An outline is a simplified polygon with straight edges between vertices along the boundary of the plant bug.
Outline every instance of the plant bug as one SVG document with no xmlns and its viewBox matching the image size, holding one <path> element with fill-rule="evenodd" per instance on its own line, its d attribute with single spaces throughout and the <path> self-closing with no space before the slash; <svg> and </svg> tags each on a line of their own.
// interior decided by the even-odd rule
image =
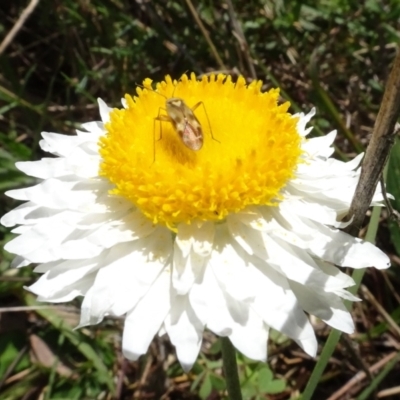
<svg viewBox="0 0 400 400">
<path fill-rule="evenodd" d="M 197 151 L 201 149 L 203 145 L 203 134 L 202 127 L 194 112 L 201 104 L 205 108 L 203 102 L 197 102 L 191 109 L 187 106 L 183 99 L 176 97 L 166 99 L 166 110 L 167 115 L 158 115 L 155 119 L 155 121 L 165 122 L 169 122 L 173 125 L 174 129 L 178 134 L 185 146 L 194 151 Z M 211 127 L 208 119 L 208 121 L 210 130 L 211 132 Z M 207 120 L 208 116 L 206 112 Z"/>
<path fill-rule="evenodd" d="M 154 118 L 154 126 L 153 130 L 154 140 L 155 142 L 155 125 L 156 121 L 160 121 L 160 138 L 157 140 L 162 140 L 162 133 L 161 122 L 167 122 L 171 123 L 175 131 L 178 135 L 184 145 L 191 150 L 196 151 L 200 150 L 202 148 L 204 139 L 202 126 L 194 112 L 198 107 L 202 105 L 206 116 L 211 136 L 215 141 L 219 142 L 213 135 L 208 115 L 204 103 L 201 101 L 197 103 L 191 108 L 187 105 L 183 99 L 178 97 L 174 97 L 175 90 L 177 86 L 175 86 L 172 97 L 168 98 L 164 95 L 154 90 L 153 91 L 166 99 L 165 104 L 165 108 L 160 107 L 157 117 Z M 161 110 L 165 111 L 166 115 L 160 114 Z M 155 146 L 154 148 L 154 160 L 155 158 Z"/>
</svg>

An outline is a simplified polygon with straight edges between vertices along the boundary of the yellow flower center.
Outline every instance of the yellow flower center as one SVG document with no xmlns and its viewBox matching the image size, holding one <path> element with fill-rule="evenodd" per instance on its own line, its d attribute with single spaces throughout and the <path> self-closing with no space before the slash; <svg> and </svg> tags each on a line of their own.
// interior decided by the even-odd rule
<svg viewBox="0 0 400 400">
<path fill-rule="evenodd" d="M 204 77 L 199 82 L 193 73 L 190 78 L 184 74 L 178 82 L 168 77 L 153 90 L 150 79 L 144 80 L 144 89 L 137 88 L 137 97 L 125 96 L 127 109 L 113 109 L 110 114 L 110 122 L 105 125 L 107 134 L 100 139 L 100 151 L 102 158 L 100 174 L 116 185 L 112 193 L 127 198 L 155 223 L 161 223 L 174 230 L 179 222 L 189 223 L 194 220 L 223 220 L 228 214 L 237 212 L 250 205 L 276 205 L 280 198 L 280 191 L 294 174 L 301 155 L 301 138 L 297 130 L 297 119 L 287 112 L 290 103 L 278 105 L 279 89 L 274 89 L 262 94 L 260 81 L 255 81 L 246 86 L 243 76 L 234 84 L 229 76 L 223 75 Z"/>
</svg>

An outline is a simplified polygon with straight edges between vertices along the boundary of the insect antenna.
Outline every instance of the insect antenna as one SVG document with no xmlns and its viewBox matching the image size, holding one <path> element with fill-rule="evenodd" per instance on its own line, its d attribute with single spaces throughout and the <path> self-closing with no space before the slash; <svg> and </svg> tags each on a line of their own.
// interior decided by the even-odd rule
<svg viewBox="0 0 400 400">
<path fill-rule="evenodd" d="M 136 87 L 137 86 L 145 90 L 147 90 L 151 92 L 155 93 L 161 96 L 165 99 L 167 100 L 169 98 L 163 94 L 156 91 L 155 89 L 146 87 L 144 85 L 136 83 Z"/>
</svg>

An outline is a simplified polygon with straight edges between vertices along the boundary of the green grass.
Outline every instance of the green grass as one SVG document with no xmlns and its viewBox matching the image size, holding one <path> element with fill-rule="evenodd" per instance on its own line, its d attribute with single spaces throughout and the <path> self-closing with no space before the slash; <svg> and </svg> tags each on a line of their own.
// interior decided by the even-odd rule
<svg viewBox="0 0 400 400">
<path fill-rule="evenodd" d="M 277 86 L 281 88 L 282 100 L 291 100 L 293 111 L 317 109 L 313 134 L 317 135 L 338 129 L 337 156 L 348 160 L 367 146 L 382 96 L 385 82 L 400 38 L 400 3 L 396 1 L 276 1 L 262 0 L 233 2 L 234 16 L 229 13 L 228 3 L 202 0 L 192 3 L 209 36 L 208 41 L 185 1 L 67 0 L 57 2 L 42 0 L 0 58 L 0 192 L 33 184 L 33 180 L 20 173 L 14 166 L 16 161 L 38 159 L 44 156 L 38 145 L 42 130 L 71 134 L 83 122 L 99 119 L 95 98 L 102 97 L 110 106 L 117 105 L 125 92 L 134 93 L 136 85 L 148 77 L 156 81 L 169 74 L 176 78 L 186 71 L 193 71 L 198 75 L 222 70 L 236 78 L 240 73 L 250 80 L 256 77 L 263 80 L 265 89 Z M 72 303 L 69 308 L 51 305 L 43 309 L 23 287 L 36 280 L 31 268 L 9 269 L 12 256 L 3 252 L 0 257 L 0 305 L 8 310 L 0 314 L 0 400 L 29 399 L 159 399 L 164 395 L 166 399 L 222 399 L 225 386 L 222 376 L 219 344 L 210 333 L 206 333 L 204 349 L 190 374 L 184 374 L 176 360 L 172 346 L 165 339 L 158 339 L 152 345 L 147 356 L 136 362 L 127 362 L 120 353 L 122 320 L 110 319 L 98 326 L 73 331 L 78 319 L 79 301 Z M 284 337 L 274 334 L 269 346 L 269 366 L 255 363 L 239 355 L 240 377 L 245 399 L 296 399 L 304 389 L 315 363 Z M 393 267 L 388 272 L 368 271 L 363 281 L 396 325 L 400 323 L 398 286 L 399 282 L 400 231 L 396 224 L 387 220 L 385 211 L 381 217 L 376 242 L 392 257 Z M 360 358 L 371 366 L 396 349 L 389 342 L 398 338 L 388 322 L 371 302 L 366 301 L 353 306 L 358 332 L 354 337 Z M 344 342 L 339 342 L 316 389 L 315 399 L 325 399 L 338 390 L 360 369 L 358 361 L 348 351 Z M 26 5 L 26 0 L 0 3 L 0 38 L 8 33 Z M 399 209 L 399 165 L 400 149 L 398 145 L 393 150 L 388 173 L 388 190 L 396 196 L 395 207 Z M 379 376 L 377 392 L 397 385 L 398 364 L 393 363 L 390 370 Z M 241 24 L 248 46 L 242 46 L 232 31 L 235 20 Z M 13 200 L 1 194 L 1 215 L 18 205 Z M 376 380 L 353 388 L 355 397 L 364 390 L 375 389 Z M 0 240 L 2 244 L 11 238 L 11 234 L 1 225 Z M 322 327 L 317 333 L 322 346 L 329 331 Z M 33 307 L 19 312 L 14 307 Z M 47 357 L 32 356 L 36 352 Z"/>
</svg>

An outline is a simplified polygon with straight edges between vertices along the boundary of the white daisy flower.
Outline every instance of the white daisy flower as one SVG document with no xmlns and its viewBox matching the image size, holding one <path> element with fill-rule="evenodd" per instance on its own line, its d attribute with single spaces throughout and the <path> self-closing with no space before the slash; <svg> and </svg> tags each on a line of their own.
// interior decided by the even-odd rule
<svg viewBox="0 0 400 400">
<path fill-rule="evenodd" d="M 249 358 L 266 361 L 267 343 L 270 327 L 295 340 L 309 355 L 316 355 L 317 342 L 307 314 L 312 314 L 337 329 L 350 334 L 355 328 L 342 299 L 358 300 L 346 290 L 355 282 L 336 267 L 389 267 L 389 258 L 373 245 L 339 231 L 345 224 L 339 221 L 347 213 L 359 175 L 360 156 L 347 163 L 330 158 L 335 132 L 319 138 L 305 139 L 310 130 L 306 125 L 314 113 L 291 115 L 287 112 L 289 104 L 277 105 L 279 90 L 261 93 L 261 81 L 247 85 L 242 77 L 235 83 L 225 75 L 205 77 L 201 80 L 183 75 L 179 83 L 168 78 L 152 90 L 150 80 L 145 80 L 143 89 L 137 89 L 137 97 L 125 96 L 122 109 L 110 109 L 99 99 L 102 122 L 88 122 L 74 137 L 44 131 L 41 148 L 57 157 L 16 164 L 20 170 L 42 181 L 32 187 L 8 191 L 8 196 L 26 202 L 4 216 L 0 222 L 7 227 L 19 225 L 13 232 L 19 235 L 5 246 L 8 251 L 16 254 L 15 267 L 38 264 L 34 271 L 44 274 L 29 288 L 41 301 L 66 302 L 83 295 L 80 326 L 99 323 L 107 315 L 126 316 L 122 344 L 125 357 L 134 360 L 146 352 L 154 336 L 166 333 L 176 348 L 178 359 L 185 370 L 190 369 L 198 356 L 205 328 L 221 336 L 228 336 L 234 346 Z M 189 135 L 201 133 L 191 115 L 178 122 L 179 113 L 168 118 L 165 112 L 165 99 L 172 96 L 192 107 L 202 129 L 204 146 L 196 152 L 178 134 Z M 373 203 L 383 200 L 377 191 Z"/>
</svg>

